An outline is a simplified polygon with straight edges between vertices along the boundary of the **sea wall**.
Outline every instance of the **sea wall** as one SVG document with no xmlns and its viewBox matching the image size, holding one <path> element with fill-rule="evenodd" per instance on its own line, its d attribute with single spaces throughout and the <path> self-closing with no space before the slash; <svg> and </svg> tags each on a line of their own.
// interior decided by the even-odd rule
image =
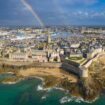
<svg viewBox="0 0 105 105">
<path fill-rule="evenodd" d="M 62 68 L 69 72 L 70 72 L 79 76 L 80 76 L 80 69 L 79 68 L 65 62 L 65 63 L 62 64 Z"/>
<path fill-rule="evenodd" d="M 6 60 L 4 61 L 0 61 L 0 68 L 2 68 L 9 69 L 7 68 L 15 70 L 16 68 L 16 70 L 30 68 L 31 67 L 46 68 L 62 68 L 67 71 L 71 73 L 75 74 L 79 76 L 80 75 L 80 71 L 78 66 L 79 66 L 77 63 L 69 61 L 60 62 L 56 63 L 58 62 L 45 62 L 47 63 L 43 62 L 14 62 L 10 61 L 12 62 Z"/>
</svg>

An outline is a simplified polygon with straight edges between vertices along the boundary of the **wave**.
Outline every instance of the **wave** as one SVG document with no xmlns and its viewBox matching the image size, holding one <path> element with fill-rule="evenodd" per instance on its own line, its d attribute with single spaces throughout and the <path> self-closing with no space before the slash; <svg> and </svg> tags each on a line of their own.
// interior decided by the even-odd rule
<svg viewBox="0 0 105 105">
<path fill-rule="evenodd" d="M 83 98 L 79 97 L 71 96 L 72 97 L 66 96 L 60 99 L 60 101 L 61 104 L 72 102 L 81 103 L 81 102 L 85 102 Z"/>
<path fill-rule="evenodd" d="M 96 101 L 99 97 L 97 97 L 92 101 L 87 101 L 82 98 L 83 97 L 71 96 L 65 96 L 63 97 L 61 98 L 60 101 L 61 104 L 72 102 L 82 103 L 80 102 L 88 103 L 92 103 Z M 35 78 L 39 79 L 43 82 L 41 84 L 37 86 L 37 91 L 45 91 L 50 92 L 55 89 L 57 90 L 64 91 L 67 93 L 64 95 L 66 95 L 70 92 L 69 91 L 62 88 L 56 87 L 46 88 L 42 87 L 44 86 L 44 79 L 39 77 L 35 76 Z M 44 97 L 43 95 L 41 99 L 46 99 L 47 96 L 45 95 Z"/>
<path fill-rule="evenodd" d="M 65 96 L 61 98 L 60 101 L 61 104 L 72 102 L 81 103 L 81 102 L 86 103 L 91 103 L 95 102 L 98 98 L 97 98 L 94 100 L 90 102 L 91 101 L 87 101 L 85 100 L 81 97 L 71 96 L 72 97 L 66 96 Z"/>
<path fill-rule="evenodd" d="M 70 98 L 67 96 L 66 96 L 60 99 L 60 101 L 61 104 L 67 103 L 72 101 L 72 98 Z"/>
<path fill-rule="evenodd" d="M 40 98 L 43 100 L 45 100 L 47 97 L 47 95 L 45 95 Z"/>
<path fill-rule="evenodd" d="M 54 87 L 54 89 L 63 91 L 67 91 L 65 89 L 57 87 Z"/>
<path fill-rule="evenodd" d="M 51 88 L 44 88 L 43 85 L 38 85 L 37 87 L 37 91 L 47 91 L 49 92 L 53 89 Z"/>
<path fill-rule="evenodd" d="M 43 85 L 38 85 L 37 90 L 37 91 L 41 91 L 44 90 L 42 86 Z"/>
</svg>

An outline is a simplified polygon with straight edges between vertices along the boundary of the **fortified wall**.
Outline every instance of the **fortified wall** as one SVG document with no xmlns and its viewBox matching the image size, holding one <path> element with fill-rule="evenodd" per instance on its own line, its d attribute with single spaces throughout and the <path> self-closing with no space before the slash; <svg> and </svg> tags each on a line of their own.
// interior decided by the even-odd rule
<svg viewBox="0 0 105 105">
<path fill-rule="evenodd" d="M 50 62 L 52 63 L 48 62 L 44 63 L 45 62 L 39 63 L 41 62 L 32 62 L 34 63 L 30 62 L 32 63 L 28 62 L 8 62 L 8 59 L 7 62 L 5 60 L 3 63 L 11 66 L 12 65 L 16 67 L 16 66 L 21 67 L 22 66 L 29 67 L 33 67 L 48 68 L 62 68 L 67 71 L 71 73 L 75 74 L 80 77 L 87 78 L 88 78 L 88 67 L 93 63 L 91 62 L 97 61 L 97 60 L 99 57 L 100 56 L 104 54 L 105 54 L 105 52 L 101 52 L 102 53 L 97 53 L 98 54 L 95 53 L 93 54 L 96 54 L 92 59 L 88 60 L 89 61 L 84 64 L 85 65 L 80 66 L 75 62 L 69 61 L 65 61 L 60 63 L 54 62 Z M 102 50 L 98 51 L 100 52 L 100 51 Z"/>
<path fill-rule="evenodd" d="M 105 55 L 105 52 L 100 50 L 96 52 L 98 52 L 98 53 L 94 52 L 96 53 L 93 53 L 97 55 L 93 55 L 95 56 L 83 65 L 79 67 L 81 71 L 80 73 L 81 77 L 83 77 L 87 78 L 88 76 L 88 69 L 93 62 L 97 61 L 100 56 Z M 100 52 L 101 53 L 99 53 L 99 52 Z"/>
</svg>

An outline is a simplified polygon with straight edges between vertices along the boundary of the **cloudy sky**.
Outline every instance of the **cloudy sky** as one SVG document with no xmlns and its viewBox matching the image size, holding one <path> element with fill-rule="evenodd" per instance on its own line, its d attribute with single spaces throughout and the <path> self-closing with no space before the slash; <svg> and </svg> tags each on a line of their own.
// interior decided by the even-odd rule
<svg viewBox="0 0 105 105">
<path fill-rule="evenodd" d="M 105 0 L 0 0 L 0 25 L 40 25 L 39 20 L 41 20 L 42 23 L 46 25 L 105 25 Z M 28 8 L 27 7 L 22 1 L 26 1 L 30 7 Z M 31 10 L 30 12 L 30 8 L 35 12 L 35 14 L 34 16 Z M 40 19 L 38 20 L 37 18 L 38 18 Z M 35 16 L 39 16 L 37 17 Z"/>
</svg>

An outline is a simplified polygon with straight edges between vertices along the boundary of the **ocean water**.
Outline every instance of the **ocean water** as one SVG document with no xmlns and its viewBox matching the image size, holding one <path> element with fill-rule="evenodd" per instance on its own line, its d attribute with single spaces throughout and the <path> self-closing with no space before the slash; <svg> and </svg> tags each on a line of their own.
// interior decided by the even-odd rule
<svg viewBox="0 0 105 105">
<path fill-rule="evenodd" d="M 42 85 L 42 84 L 41 80 L 35 79 L 28 79 L 30 80 L 25 80 L 18 83 L 17 84 L 9 85 L 0 84 L 0 105 L 105 105 L 105 96 L 103 95 L 96 101 L 94 103 L 90 103 L 82 102 L 84 101 L 79 98 L 73 97 L 71 95 L 64 91 L 57 89 L 52 89 L 44 90 L 41 85 Z"/>
</svg>

